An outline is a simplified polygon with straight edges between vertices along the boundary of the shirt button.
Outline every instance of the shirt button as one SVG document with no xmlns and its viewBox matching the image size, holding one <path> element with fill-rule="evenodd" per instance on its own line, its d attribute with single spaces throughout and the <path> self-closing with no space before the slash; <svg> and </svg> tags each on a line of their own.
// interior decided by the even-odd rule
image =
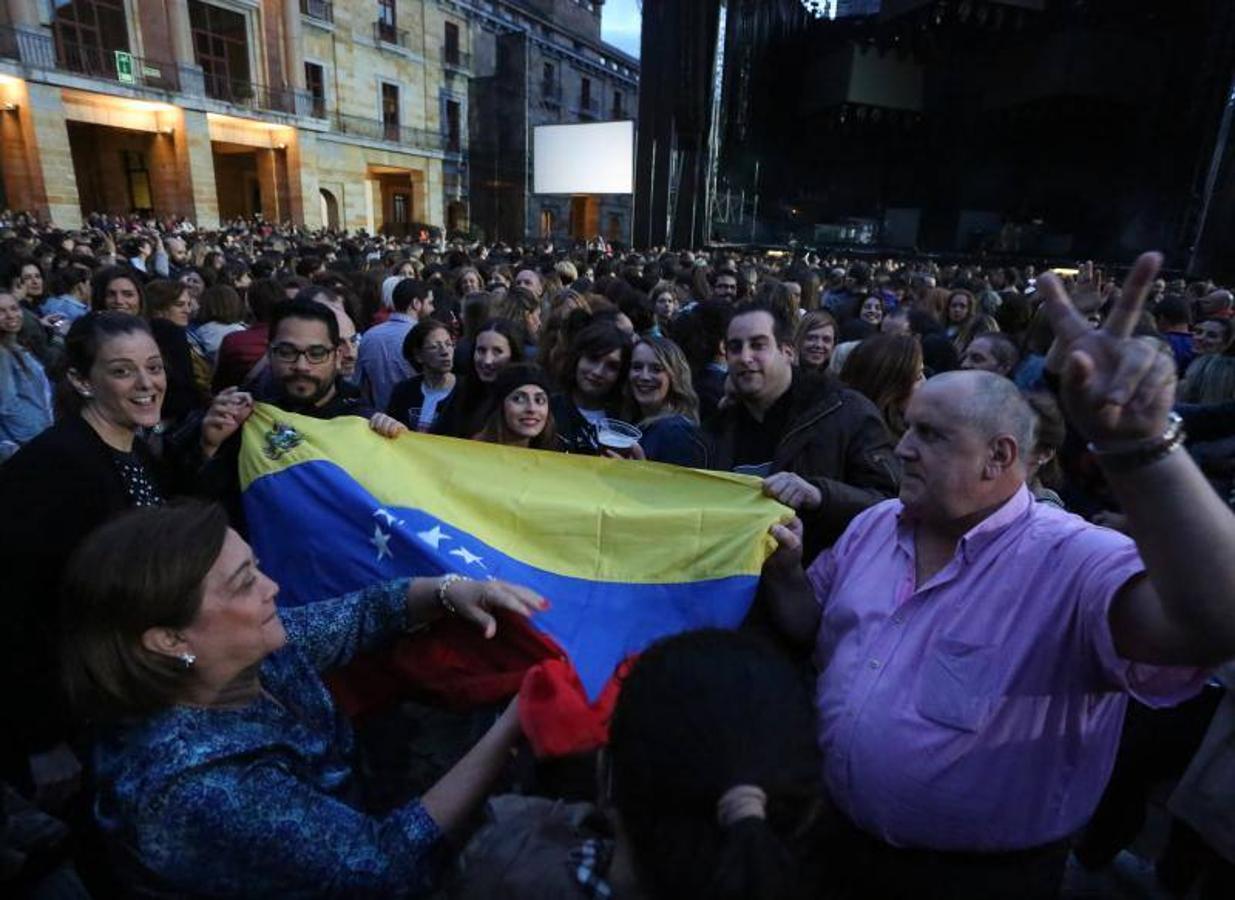
<svg viewBox="0 0 1235 900">
<path fill-rule="evenodd" d="M 875 659 L 871 659 L 868 664 L 871 669 L 878 669 L 880 666 L 880 662 Z"/>
</svg>

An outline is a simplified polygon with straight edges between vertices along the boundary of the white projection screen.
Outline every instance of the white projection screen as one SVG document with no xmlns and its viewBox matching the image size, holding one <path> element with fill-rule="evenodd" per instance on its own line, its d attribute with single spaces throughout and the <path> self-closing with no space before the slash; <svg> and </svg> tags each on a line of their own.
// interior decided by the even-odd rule
<svg viewBox="0 0 1235 900">
<path fill-rule="evenodd" d="M 596 123 L 538 126 L 534 130 L 534 194 L 633 194 L 633 158 L 634 124 L 631 120 Z"/>
</svg>

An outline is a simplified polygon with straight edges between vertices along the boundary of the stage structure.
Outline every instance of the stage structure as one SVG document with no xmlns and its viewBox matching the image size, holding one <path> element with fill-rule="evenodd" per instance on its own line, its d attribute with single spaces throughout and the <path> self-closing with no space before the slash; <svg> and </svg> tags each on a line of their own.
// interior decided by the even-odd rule
<svg viewBox="0 0 1235 900">
<path fill-rule="evenodd" d="M 644 5 L 643 84 L 636 168 L 635 241 L 683 246 L 718 240 L 868 245 L 938 252 L 1128 259 L 1138 248 L 1160 247 L 1172 265 L 1212 269 L 1227 264 L 1216 251 L 1235 234 L 1235 188 L 1228 107 L 1235 67 L 1235 3 L 1219 0 L 1167 3 L 1143 0 L 785 0 L 666 1 Z"/>
</svg>

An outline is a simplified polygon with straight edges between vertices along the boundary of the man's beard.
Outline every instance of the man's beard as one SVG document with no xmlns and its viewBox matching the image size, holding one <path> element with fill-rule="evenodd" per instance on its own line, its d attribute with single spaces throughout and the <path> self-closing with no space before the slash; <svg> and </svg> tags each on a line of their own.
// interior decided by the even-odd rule
<svg viewBox="0 0 1235 900">
<path fill-rule="evenodd" d="M 281 404 L 290 409 L 300 408 L 309 409 L 317 406 L 330 392 L 334 388 L 335 375 L 328 378 L 318 378 L 311 376 L 296 375 L 284 378 L 279 383 Z M 289 383 L 298 381 L 312 382 L 316 384 L 316 388 L 311 395 L 304 397 L 292 394 L 288 389 Z"/>
</svg>

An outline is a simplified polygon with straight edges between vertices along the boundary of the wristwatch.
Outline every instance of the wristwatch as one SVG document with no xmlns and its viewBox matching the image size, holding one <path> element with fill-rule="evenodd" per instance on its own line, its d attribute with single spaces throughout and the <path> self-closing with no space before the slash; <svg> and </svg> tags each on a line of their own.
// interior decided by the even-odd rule
<svg viewBox="0 0 1235 900">
<path fill-rule="evenodd" d="M 1138 441 L 1126 447 L 1117 449 L 1102 449 L 1092 443 L 1088 443 L 1088 449 L 1098 460 L 1104 469 L 1115 473 L 1131 471 L 1149 465 L 1166 457 L 1180 448 L 1186 439 L 1182 418 L 1176 412 L 1171 412 L 1168 416 L 1166 429 L 1160 437 Z"/>
</svg>

